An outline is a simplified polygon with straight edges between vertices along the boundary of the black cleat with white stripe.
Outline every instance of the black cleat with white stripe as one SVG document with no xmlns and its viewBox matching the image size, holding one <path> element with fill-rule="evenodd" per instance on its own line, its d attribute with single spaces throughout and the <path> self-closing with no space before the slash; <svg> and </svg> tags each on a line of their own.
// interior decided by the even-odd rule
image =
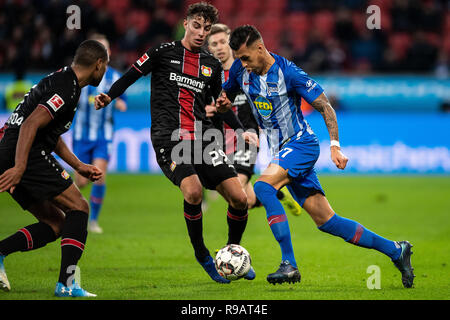
<svg viewBox="0 0 450 320">
<path fill-rule="evenodd" d="M 393 261 L 394 264 L 401 273 L 402 275 L 402 283 L 405 288 L 409 288 L 413 287 L 413 283 L 415 275 L 414 276 L 413 269 L 411 265 L 411 256 L 413 252 L 411 251 L 412 245 L 407 241 L 398 241 L 397 244 L 401 246 L 402 251 L 400 256 L 397 260 Z"/>
<path fill-rule="evenodd" d="M 291 263 L 287 260 L 281 262 L 279 269 L 274 273 L 269 274 L 267 277 L 267 281 L 270 283 L 274 284 L 274 285 L 278 283 L 281 284 L 286 282 L 291 283 L 301 282 L 301 275 L 298 269 L 291 265 Z"/>
</svg>

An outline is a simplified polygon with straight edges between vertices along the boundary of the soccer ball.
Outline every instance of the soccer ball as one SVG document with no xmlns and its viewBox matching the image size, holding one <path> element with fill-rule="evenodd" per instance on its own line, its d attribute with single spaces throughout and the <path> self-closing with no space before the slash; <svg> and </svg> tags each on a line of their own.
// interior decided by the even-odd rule
<svg viewBox="0 0 450 320">
<path fill-rule="evenodd" d="M 216 255 L 215 261 L 215 265 L 216 269 L 221 276 L 229 280 L 237 280 L 245 276 L 249 271 L 251 267 L 251 258 L 249 252 L 243 247 L 239 245 L 235 244 L 230 244 L 220 249 Z"/>
</svg>

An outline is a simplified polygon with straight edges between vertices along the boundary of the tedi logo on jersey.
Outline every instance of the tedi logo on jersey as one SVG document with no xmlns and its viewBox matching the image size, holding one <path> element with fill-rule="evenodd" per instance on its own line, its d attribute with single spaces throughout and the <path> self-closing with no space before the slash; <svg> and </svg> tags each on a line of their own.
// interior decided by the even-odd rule
<svg viewBox="0 0 450 320">
<path fill-rule="evenodd" d="M 269 118 L 273 110 L 273 106 L 272 106 L 271 102 L 264 97 L 263 96 L 259 96 L 255 99 L 254 104 L 257 109 L 259 113 L 264 118 Z"/>
</svg>

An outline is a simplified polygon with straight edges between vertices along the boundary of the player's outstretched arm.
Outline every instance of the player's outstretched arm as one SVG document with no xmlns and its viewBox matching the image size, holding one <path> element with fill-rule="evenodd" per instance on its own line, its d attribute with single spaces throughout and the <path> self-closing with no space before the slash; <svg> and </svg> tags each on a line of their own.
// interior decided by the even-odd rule
<svg viewBox="0 0 450 320">
<path fill-rule="evenodd" d="M 328 130 L 330 136 L 331 146 L 331 156 L 332 160 L 338 168 L 343 170 L 345 168 L 348 161 L 348 158 L 341 152 L 339 142 L 339 136 L 337 120 L 336 114 L 328 99 L 324 93 L 323 93 L 314 100 L 311 104 L 316 110 L 320 112 L 323 117 Z"/>
<path fill-rule="evenodd" d="M 103 176 L 103 172 L 95 166 L 81 162 L 72 151 L 68 148 L 63 139 L 60 136 L 55 149 L 55 153 L 81 175 L 93 181 L 97 181 Z"/>
<path fill-rule="evenodd" d="M 113 100 L 120 96 L 125 92 L 127 88 L 136 82 L 143 74 L 135 69 L 136 68 L 131 67 L 126 73 L 122 75 L 122 77 L 115 81 L 108 92 L 109 93 L 102 93 L 96 96 L 94 104 L 97 110 L 105 107 Z"/>
</svg>

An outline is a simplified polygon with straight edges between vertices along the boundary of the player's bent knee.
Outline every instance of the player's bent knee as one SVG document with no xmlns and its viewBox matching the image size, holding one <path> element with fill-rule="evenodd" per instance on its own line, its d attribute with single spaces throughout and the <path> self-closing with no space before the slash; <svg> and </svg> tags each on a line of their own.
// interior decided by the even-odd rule
<svg viewBox="0 0 450 320">
<path fill-rule="evenodd" d="M 243 190 L 239 193 L 238 194 L 233 196 L 230 200 L 230 204 L 233 208 L 241 210 L 245 209 L 248 205 L 247 196 Z"/>
<path fill-rule="evenodd" d="M 184 198 L 187 202 L 194 205 L 199 204 L 202 202 L 203 193 L 201 188 L 194 188 L 187 191 L 183 192 Z"/>
<path fill-rule="evenodd" d="M 52 221 L 47 222 L 53 230 L 57 239 L 60 235 L 64 226 L 65 218 L 65 216 L 61 214 L 59 214 L 52 219 Z"/>
<path fill-rule="evenodd" d="M 66 210 L 66 213 L 72 211 L 79 211 L 84 212 L 87 214 L 89 214 L 90 210 L 89 204 L 85 198 L 81 196 L 77 201 L 73 203 L 73 205 Z"/>
</svg>

